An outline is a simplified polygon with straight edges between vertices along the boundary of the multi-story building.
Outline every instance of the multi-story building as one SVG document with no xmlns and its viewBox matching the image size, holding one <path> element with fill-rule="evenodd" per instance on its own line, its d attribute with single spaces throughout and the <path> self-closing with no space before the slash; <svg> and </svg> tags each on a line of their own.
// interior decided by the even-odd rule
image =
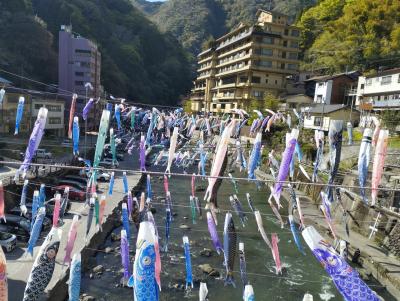
<svg viewBox="0 0 400 301">
<path fill-rule="evenodd" d="M 60 137 L 64 136 L 64 122 L 65 100 L 61 97 L 52 93 L 48 93 L 34 90 L 28 90 L 12 87 L 5 87 L 6 92 L 1 106 L 0 107 L 0 133 L 5 134 L 13 134 L 15 129 L 15 121 L 19 97 L 24 97 L 25 100 L 22 118 L 20 125 L 20 135 L 28 135 L 32 130 L 35 122 L 37 118 L 38 112 L 41 107 L 46 107 L 48 110 L 48 114 L 45 129 L 45 134 Z"/>
<path fill-rule="evenodd" d="M 357 81 L 359 74 L 356 70 L 351 72 L 343 73 L 331 75 L 319 76 L 308 79 L 305 81 L 315 86 L 314 95 L 314 103 L 321 103 L 329 105 L 339 104 L 343 104 L 351 106 L 353 103 L 353 97 Z"/>
<path fill-rule="evenodd" d="M 77 105 L 77 110 L 82 110 L 87 100 L 85 97 L 99 98 L 102 92 L 102 88 L 100 83 L 101 55 L 95 43 L 72 32 L 72 26 L 62 25 L 59 34 L 59 91 L 61 95 L 67 92 L 72 92 L 78 94 Z M 93 113 L 89 115 L 88 122 L 90 128 L 94 127 L 97 118 L 96 111 L 100 111 L 100 115 L 102 110 L 93 110 Z M 66 111 L 69 111 L 70 101 L 68 101 Z M 92 86 L 89 88 L 88 82 Z"/>
<path fill-rule="evenodd" d="M 360 76 L 359 79 L 357 89 L 357 95 L 356 104 L 363 110 L 369 110 L 377 111 L 391 109 L 400 110 L 400 68 L 395 69 L 387 70 L 383 71 L 376 75 L 372 76 Z"/>
<path fill-rule="evenodd" d="M 299 66 L 299 47 L 300 33 L 299 29 L 289 24 L 287 16 L 272 11 L 258 10 L 257 15 L 258 21 L 252 26 L 240 24 L 236 29 L 217 39 L 212 47 L 198 55 L 198 76 L 195 81 L 191 96 L 192 104 L 192 110 L 208 112 L 229 112 L 233 109 L 241 108 L 246 109 L 252 99 L 263 100 L 267 93 L 279 96 L 286 93 L 287 77 L 297 74 Z"/>
</svg>

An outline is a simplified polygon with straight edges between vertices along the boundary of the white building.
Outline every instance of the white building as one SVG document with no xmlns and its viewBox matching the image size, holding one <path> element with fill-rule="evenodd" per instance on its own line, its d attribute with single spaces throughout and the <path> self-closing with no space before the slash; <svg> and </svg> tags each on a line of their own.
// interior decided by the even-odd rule
<svg viewBox="0 0 400 301">
<path fill-rule="evenodd" d="M 48 111 L 47 119 L 45 127 L 46 133 L 59 137 L 62 137 L 64 134 L 64 128 L 65 126 L 64 121 L 65 101 L 60 98 L 59 100 L 51 99 L 47 99 L 40 96 L 32 95 L 32 122 L 34 123 L 37 118 L 38 113 L 41 107 L 47 107 Z"/>
<path fill-rule="evenodd" d="M 395 68 L 397 69 L 386 70 L 374 76 L 360 76 L 358 83 L 356 104 L 362 108 L 369 110 L 380 110 L 391 109 L 400 110 L 400 68 Z"/>
</svg>

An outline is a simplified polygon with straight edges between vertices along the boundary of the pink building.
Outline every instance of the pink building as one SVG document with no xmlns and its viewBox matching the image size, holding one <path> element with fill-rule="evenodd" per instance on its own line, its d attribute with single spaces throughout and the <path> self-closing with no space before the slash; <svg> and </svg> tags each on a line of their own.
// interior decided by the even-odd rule
<svg viewBox="0 0 400 301">
<path fill-rule="evenodd" d="M 96 44 L 91 41 L 72 32 L 72 26 L 62 25 L 59 34 L 59 68 L 58 72 L 59 82 L 59 93 L 64 94 L 68 91 L 78 94 L 77 107 L 77 111 L 81 112 L 86 102 L 85 97 L 87 91 L 89 97 L 98 98 L 101 94 L 100 76 L 101 64 L 101 55 Z M 94 126 L 93 122 L 96 118 L 96 111 L 89 115 L 88 122 L 90 128 Z M 85 83 L 90 83 L 93 89 L 85 89 Z M 68 113 L 70 105 L 70 101 L 66 101 L 66 112 Z"/>
</svg>

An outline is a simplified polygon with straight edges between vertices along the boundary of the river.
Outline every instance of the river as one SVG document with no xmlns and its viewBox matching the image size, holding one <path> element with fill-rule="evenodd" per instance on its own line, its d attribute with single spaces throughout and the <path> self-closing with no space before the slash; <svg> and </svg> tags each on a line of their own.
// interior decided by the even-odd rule
<svg viewBox="0 0 400 301">
<path fill-rule="evenodd" d="M 244 181 L 239 183 L 239 191 L 238 196 L 241 201 L 248 218 L 247 224 L 243 228 L 238 217 L 233 213 L 235 225 L 238 236 L 238 241 L 244 242 L 249 283 L 253 285 L 256 300 L 286 300 L 293 301 L 302 300 L 304 294 L 308 292 L 314 296 L 314 300 L 323 300 L 338 301 L 343 299 L 336 289 L 330 278 L 302 240 L 307 256 L 302 255 L 297 249 L 288 225 L 282 230 L 266 201 L 269 191 L 265 185 L 258 192 L 254 183 Z M 196 224 L 192 224 L 189 197 L 191 190 L 190 177 L 170 177 L 169 182 L 169 187 L 172 196 L 174 219 L 171 226 L 169 252 L 162 254 L 162 291 L 160 295 L 160 300 L 198 300 L 199 280 L 207 282 L 209 293 L 209 300 L 229 301 L 236 300 L 242 300 L 242 286 L 239 273 L 234 273 L 236 288 L 224 285 L 225 270 L 222 264 L 224 255 L 218 255 L 213 249 L 208 231 L 204 209 L 202 219 L 198 218 Z M 104 266 L 104 271 L 102 275 L 96 276 L 90 271 L 83 274 L 82 285 L 82 292 L 95 297 L 98 300 L 132 300 L 132 289 L 120 288 L 121 268 L 119 253 L 119 242 L 112 242 L 108 239 L 104 247 L 112 247 L 110 253 L 98 252 L 95 262 Z M 281 261 L 286 270 L 283 275 L 278 276 L 275 272 L 275 264 L 270 251 L 262 239 L 258 231 L 254 216 L 250 214 L 245 195 L 246 192 L 250 192 L 254 205 L 261 212 L 265 229 L 269 237 L 272 232 L 277 233 L 280 239 L 279 248 Z M 153 205 L 156 210 L 155 219 L 157 224 L 162 246 L 165 240 L 165 208 L 162 200 L 164 196 L 163 180 L 158 177 L 152 177 Z M 185 281 L 185 262 L 182 241 L 182 235 L 187 235 L 191 242 L 192 265 L 195 283 L 195 287 L 190 293 L 186 293 L 183 288 Z M 218 229 L 221 243 L 225 210 L 232 210 L 229 200 L 229 195 L 234 193 L 233 187 L 229 181 L 224 181 L 221 186 L 218 193 L 218 204 L 222 212 L 218 216 Z M 197 267 L 202 264 L 209 264 L 222 275 L 217 278 L 211 277 L 201 272 Z M 379 294 L 386 300 L 396 300 L 383 290 L 379 290 L 379 282 L 370 282 L 371 287 L 378 290 Z M 199 253 L 205 248 L 213 250 L 211 257 L 204 257 Z M 198 178 L 196 182 L 196 186 L 206 186 L 207 182 Z M 235 270 L 239 272 L 239 259 L 237 254 L 235 262 Z M 196 196 L 202 199 L 205 192 L 196 192 Z M 180 229 L 181 224 L 187 225 L 191 229 Z M 134 246 L 131 246 L 131 258 L 133 263 Z M 287 209 L 281 209 L 281 214 L 286 215 Z M 133 226 L 131 233 L 138 234 Z M 121 228 L 117 228 L 114 232 L 118 234 Z"/>
</svg>

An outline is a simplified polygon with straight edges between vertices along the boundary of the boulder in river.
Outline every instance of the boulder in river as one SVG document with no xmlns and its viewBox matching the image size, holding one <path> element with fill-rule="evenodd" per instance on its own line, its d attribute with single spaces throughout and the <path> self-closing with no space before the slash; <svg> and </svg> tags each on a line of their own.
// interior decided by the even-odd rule
<svg viewBox="0 0 400 301">
<path fill-rule="evenodd" d="M 204 248 L 200 253 L 201 256 L 206 257 L 211 257 L 212 255 L 212 250 L 210 249 Z"/>
<path fill-rule="evenodd" d="M 198 266 L 198 268 L 204 273 L 209 275 L 210 276 L 215 277 L 219 277 L 220 275 L 220 273 L 209 264 L 203 264 Z"/>
<path fill-rule="evenodd" d="M 191 228 L 185 224 L 182 224 L 178 227 L 181 229 L 185 230 L 189 230 Z"/>
<path fill-rule="evenodd" d="M 99 266 L 94 267 L 92 271 L 93 271 L 93 273 L 99 274 L 103 273 L 104 269 L 105 268 L 101 265 L 97 265 Z"/>
<path fill-rule="evenodd" d="M 111 232 L 111 238 L 110 236 L 111 241 L 114 241 L 112 242 L 116 241 L 120 241 L 121 238 L 120 235 L 117 234 L 113 232 L 112 234 Z"/>
</svg>

